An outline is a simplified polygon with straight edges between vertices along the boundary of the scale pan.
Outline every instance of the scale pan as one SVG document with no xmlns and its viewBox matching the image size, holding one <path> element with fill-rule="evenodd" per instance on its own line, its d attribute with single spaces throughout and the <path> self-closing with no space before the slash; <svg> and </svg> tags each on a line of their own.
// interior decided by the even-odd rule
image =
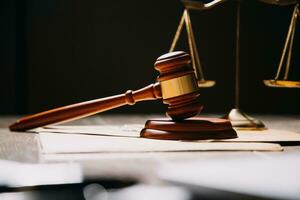
<svg viewBox="0 0 300 200">
<path fill-rule="evenodd" d="M 263 81 L 265 85 L 269 87 L 282 88 L 300 88 L 300 81 L 294 81 L 278 80 L 265 80 Z"/>
<path fill-rule="evenodd" d="M 198 80 L 198 87 L 203 88 L 213 87 L 216 83 L 215 81 L 211 80 Z"/>
</svg>

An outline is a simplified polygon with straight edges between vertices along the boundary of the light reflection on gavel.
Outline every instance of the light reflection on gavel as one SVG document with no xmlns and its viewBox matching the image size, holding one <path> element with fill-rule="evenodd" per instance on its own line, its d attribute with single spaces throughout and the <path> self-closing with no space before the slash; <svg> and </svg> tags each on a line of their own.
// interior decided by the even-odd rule
<svg viewBox="0 0 300 200">
<path fill-rule="evenodd" d="M 129 90 L 123 94 L 102 98 L 61 107 L 24 117 L 18 120 L 8 128 L 12 131 L 23 131 L 52 124 L 56 124 L 82 118 L 85 117 L 126 105 L 134 105 L 136 102 L 150 100 L 162 99 L 164 103 L 168 105 L 168 109 L 166 114 L 174 120 L 182 120 L 197 115 L 202 109 L 202 105 L 196 100 L 199 95 L 199 90 L 193 68 L 189 65 L 190 61 L 190 56 L 186 53 L 182 51 L 177 51 L 160 56 L 155 63 L 155 69 L 160 72 L 156 83 L 150 85 L 138 90 L 134 91 Z"/>
</svg>

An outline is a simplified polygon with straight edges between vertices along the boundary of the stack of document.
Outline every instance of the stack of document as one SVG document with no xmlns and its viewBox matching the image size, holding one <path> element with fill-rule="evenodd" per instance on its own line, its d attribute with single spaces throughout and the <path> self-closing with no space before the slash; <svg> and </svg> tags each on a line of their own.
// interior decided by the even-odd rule
<svg viewBox="0 0 300 200">
<path fill-rule="evenodd" d="M 35 129 L 35 131 L 39 133 L 39 139 L 43 154 L 69 153 L 120 152 L 153 152 L 176 151 L 283 151 L 282 147 L 278 144 L 267 142 L 291 142 L 300 141 L 300 134 L 288 131 L 271 130 L 253 131 L 237 131 L 239 138 L 224 140 L 208 140 L 186 141 L 177 141 L 159 140 L 140 138 L 140 131 L 143 127 L 143 125 L 136 124 L 117 126 L 108 126 L 104 125 L 100 126 L 53 126 Z"/>
</svg>

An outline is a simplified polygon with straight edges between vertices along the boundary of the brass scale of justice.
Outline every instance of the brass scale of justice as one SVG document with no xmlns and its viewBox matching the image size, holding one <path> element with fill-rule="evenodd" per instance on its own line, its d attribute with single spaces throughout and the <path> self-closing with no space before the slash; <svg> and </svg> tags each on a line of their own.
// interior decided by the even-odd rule
<svg viewBox="0 0 300 200">
<path fill-rule="evenodd" d="M 196 74 L 198 81 L 198 86 L 201 88 L 206 88 L 213 87 L 216 82 L 212 80 L 205 80 L 203 71 L 199 56 L 193 29 L 189 12 L 191 10 L 201 11 L 211 9 L 218 5 L 228 1 L 226 0 L 215 0 L 208 3 L 203 3 L 198 1 L 188 0 L 181 0 L 185 7 L 169 52 L 175 51 L 174 50 L 182 32 L 184 24 L 185 24 L 187 35 L 189 49 L 192 61 L 192 65 Z M 273 79 L 263 81 L 266 86 L 278 88 L 300 88 L 300 81 L 294 81 L 288 80 L 288 78 L 290 67 L 294 38 L 296 28 L 297 20 L 300 14 L 299 7 L 299 0 L 259 0 L 265 3 L 281 6 L 285 6 L 294 5 L 294 7 L 287 35 L 279 64 L 276 75 Z M 236 35 L 236 39 L 235 84 L 235 107 L 223 118 L 229 119 L 234 127 L 241 129 L 266 129 L 265 125 L 259 120 L 252 117 L 241 111 L 239 106 L 240 98 L 240 72 L 239 50 L 240 44 L 240 0 L 237 0 L 238 5 L 237 6 Z M 284 62 L 286 59 L 285 70 L 282 80 L 280 79 L 283 69 Z"/>
<path fill-rule="evenodd" d="M 168 104 L 168 109 L 166 113 L 171 119 L 166 118 L 149 120 L 145 123 L 145 127 L 141 130 L 140 137 L 155 139 L 178 140 L 213 139 L 228 139 L 237 137 L 236 131 L 232 127 L 253 128 L 261 128 L 265 126 L 259 121 L 250 117 L 243 113 L 238 109 L 239 95 L 239 16 L 240 8 L 238 4 L 236 60 L 236 108 L 231 111 L 226 119 L 196 117 L 201 111 L 203 107 L 197 99 L 200 87 L 210 87 L 214 86 L 215 82 L 210 80 L 205 80 L 200 62 L 189 14 L 189 10 L 203 10 L 211 8 L 225 1 L 223 0 L 215 0 L 206 4 L 188 0 L 183 1 L 185 8 L 169 53 L 163 55 L 158 58 L 155 63 L 155 69 L 159 71 L 159 75 L 156 82 L 138 90 L 134 91 L 129 90 L 123 94 L 93 100 L 61 107 L 35 114 L 24 117 L 18 120 L 9 127 L 11 131 L 25 131 L 44 126 L 66 122 L 89 116 L 125 105 L 133 105 L 137 102 L 141 101 L 162 99 L 163 103 Z M 262 1 L 279 5 L 286 5 L 295 4 L 294 12 L 276 77 L 272 80 L 266 80 L 265 85 L 273 87 L 285 87 L 300 88 L 300 82 L 287 80 L 297 17 L 299 16 L 298 1 L 262 0 Z M 181 50 L 173 52 L 179 37 L 185 22 L 188 35 L 188 40 L 191 56 Z M 279 80 L 279 75 L 286 55 L 288 56 L 284 80 Z"/>
</svg>

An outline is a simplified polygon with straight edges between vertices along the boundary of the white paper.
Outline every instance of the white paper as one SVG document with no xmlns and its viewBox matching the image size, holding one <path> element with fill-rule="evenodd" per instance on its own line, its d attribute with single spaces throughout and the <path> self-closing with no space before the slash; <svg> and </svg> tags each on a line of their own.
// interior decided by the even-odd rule
<svg viewBox="0 0 300 200">
<path fill-rule="evenodd" d="M 238 138 L 233 139 L 221 140 L 218 141 L 223 141 L 234 142 L 232 141 L 241 142 L 300 142 L 300 133 L 290 131 L 282 130 L 270 129 L 266 129 L 268 130 L 237 130 Z"/>
<path fill-rule="evenodd" d="M 114 126 L 110 125 L 88 126 L 52 126 L 41 128 L 35 129 L 36 132 L 48 132 L 63 133 L 80 134 L 103 135 L 109 136 L 128 137 L 140 137 L 140 132 L 145 125 L 139 124 L 129 124 L 131 125 L 126 125 Z M 218 140 L 214 141 L 231 142 L 295 142 L 300 141 L 300 133 L 289 131 L 283 130 L 269 129 L 264 130 L 236 130 L 239 137 L 234 139 Z"/>
<path fill-rule="evenodd" d="M 78 153 L 113 152 L 149 152 L 192 151 L 214 151 L 212 150 L 233 151 L 237 150 L 244 151 L 254 150 L 261 151 L 281 151 L 282 147 L 278 144 L 264 143 L 248 143 L 226 142 L 192 141 L 182 141 L 160 140 L 149 139 L 129 137 L 119 137 L 111 136 L 72 134 L 50 133 L 42 132 L 44 133 L 39 133 L 40 143 L 43 154 L 68 153 Z"/>
<path fill-rule="evenodd" d="M 51 126 L 34 129 L 34 131 L 40 133 L 40 132 L 65 133 L 78 134 L 99 135 L 111 136 L 128 137 L 140 137 L 140 130 L 142 130 L 144 126 L 145 125 L 137 124 L 132 124 L 128 125 L 124 124 L 126 125 L 106 125 L 92 126 L 88 125 L 76 126 L 61 126 L 55 125 L 57 126 Z"/>
</svg>

